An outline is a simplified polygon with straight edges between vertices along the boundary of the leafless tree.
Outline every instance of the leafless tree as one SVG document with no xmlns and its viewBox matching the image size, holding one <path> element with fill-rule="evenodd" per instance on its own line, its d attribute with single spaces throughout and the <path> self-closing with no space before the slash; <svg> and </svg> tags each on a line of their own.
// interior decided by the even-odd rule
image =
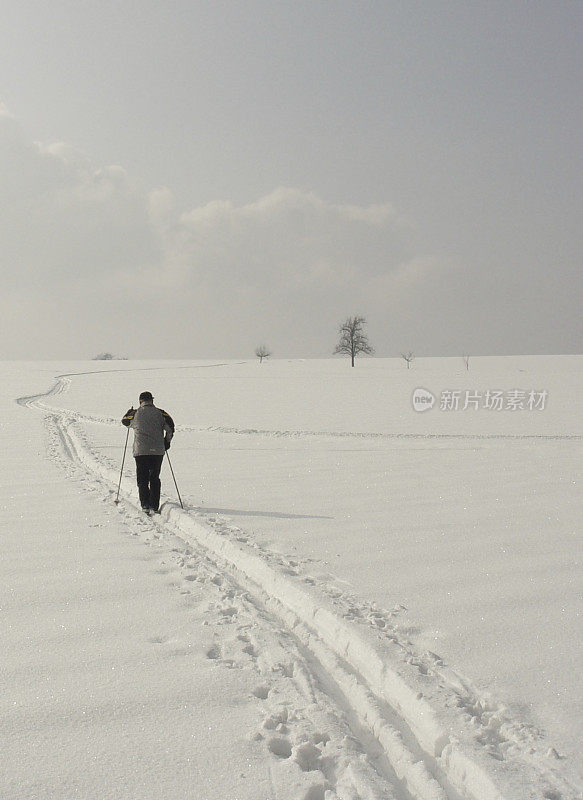
<svg viewBox="0 0 583 800">
<path fill-rule="evenodd" d="M 104 352 L 94 356 L 92 360 L 106 360 L 104 361 L 113 360 L 127 360 L 127 357 L 117 356 L 113 354 L 108 352 Z"/>
<path fill-rule="evenodd" d="M 266 345 L 260 345 L 255 349 L 255 354 L 259 359 L 261 364 L 264 358 L 269 358 L 272 354 Z"/>
<path fill-rule="evenodd" d="M 351 366 L 355 367 L 355 357 L 361 353 L 372 355 L 374 353 L 374 349 L 369 342 L 367 336 L 364 332 L 364 327 L 366 323 L 365 317 L 355 316 L 346 319 L 341 325 L 339 329 L 340 335 L 340 339 L 334 351 L 334 354 L 345 354 L 351 356 Z"/>
<path fill-rule="evenodd" d="M 470 356 L 466 354 L 462 356 L 464 364 L 465 364 L 467 372 L 469 369 Z"/>
<path fill-rule="evenodd" d="M 410 351 L 406 353 L 401 353 L 402 358 L 406 361 L 407 365 L 407 369 L 409 369 L 411 363 L 414 359 L 414 354 Z"/>
</svg>

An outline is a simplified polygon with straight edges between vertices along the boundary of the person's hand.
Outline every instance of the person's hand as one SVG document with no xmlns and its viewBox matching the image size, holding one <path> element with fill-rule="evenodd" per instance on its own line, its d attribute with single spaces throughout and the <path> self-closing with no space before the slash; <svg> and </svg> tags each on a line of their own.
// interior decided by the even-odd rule
<svg viewBox="0 0 583 800">
<path fill-rule="evenodd" d="M 170 449 L 170 441 L 166 440 L 165 441 L 165 449 L 166 451 Z"/>
</svg>

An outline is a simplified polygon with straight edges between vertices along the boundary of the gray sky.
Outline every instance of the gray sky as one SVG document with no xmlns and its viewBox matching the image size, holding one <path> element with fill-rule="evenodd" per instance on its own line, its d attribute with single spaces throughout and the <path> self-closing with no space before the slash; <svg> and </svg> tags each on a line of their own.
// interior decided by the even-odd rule
<svg viewBox="0 0 583 800">
<path fill-rule="evenodd" d="M 398 355 L 404 348 L 425 355 L 583 352 L 583 202 L 582 148 L 583 2 L 556 0 L 399 1 L 293 0 L 136 1 L 4 0 L 0 33 L 0 358 L 84 358 L 105 350 L 130 357 L 249 357 L 258 343 L 266 342 L 277 356 L 329 356 L 337 341 L 337 327 L 348 314 L 363 314 L 378 355 Z"/>
</svg>

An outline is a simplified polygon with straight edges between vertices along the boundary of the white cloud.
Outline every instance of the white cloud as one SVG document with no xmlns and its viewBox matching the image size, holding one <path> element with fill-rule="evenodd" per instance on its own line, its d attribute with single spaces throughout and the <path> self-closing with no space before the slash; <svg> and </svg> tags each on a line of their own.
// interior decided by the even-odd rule
<svg viewBox="0 0 583 800">
<path fill-rule="evenodd" d="M 105 349 L 134 355 L 240 355 L 256 345 L 255 338 L 266 338 L 279 353 L 325 355 L 330 352 L 338 323 L 344 315 L 358 311 L 377 318 L 416 292 L 420 284 L 438 275 L 443 266 L 431 259 L 419 259 L 409 239 L 410 230 L 390 204 L 365 206 L 331 203 L 314 193 L 282 186 L 251 203 L 238 205 L 224 198 L 181 213 L 170 190 L 163 186 L 147 193 L 138 191 L 122 166 L 96 166 L 85 153 L 62 142 L 40 145 L 27 141 L 15 118 L 0 114 L 0 176 L 5 190 L 0 196 L 0 266 L 2 271 L 4 319 L 9 328 L 3 340 L 5 356 L 89 356 Z"/>
<path fill-rule="evenodd" d="M 96 167 L 84 153 L 62 142 L 42 145 L 28 141 L 14 117 L 0 115 L 0 122 L 0 259 L 2 316 L 5 324 L 2 340 L 3 356 L 8 357 L 15 354 L 34 356 L 36 352 L 27 350 L 27 343 L 37 343 L 39 357 L 64 353 L 92 355 L 93 345 L 83 343 L 83 336 L 101 340 L 102 330 L 117 325 L 115 273 L 120 270 L 137 271 L 159 257 L 147 215 L 145 198 L 132 188 L 124 169 L 117 166 Z M 14 321 L 13 308 L 22 309 Z"/>
<path fill-rule="evenodd" d="M 339 214 L 350 221 L 356 221 L 371 225 L 375 225 L 380 227 L 388 223 L 404 225 L 404 221 L 399 220 L 393 207 L 389 204 L 373 205 L 366 207 L 360 207 L 352 205 L 344 205 L 336 206 Z"/>
<path fill-rule="evenodd" d="M 66 165 L 73 168 L 78 173 L 85 173 L 89 174 L 91 171 L 91 162 L 87 155 L 82 151 L 64 142 L 59 141 L 50 143 L 35 142 L 34 144 L 40 153 L 58 159 Z"/>
<path fill-rule="evenodd" d="M 253 203 L 237 207 L 231 201 L 215 201 L 182 215 L 174 232 L 174 245 L 171 249 L 175 259 L 180 250 L 178 280 L 188 281 L 189 275 L 209 286 L 222 287 L 226 278 L 240 290 L 251 287 L 255 290 L 262 288 L 284 293 L 302 290 L 325 291 L 330 296 L 369 276 L 397 268 L 408 248 L 396 215 L 389 205 L 363 208 L 328 203 L 313 193 L 282 187 Z"/>
</svg>

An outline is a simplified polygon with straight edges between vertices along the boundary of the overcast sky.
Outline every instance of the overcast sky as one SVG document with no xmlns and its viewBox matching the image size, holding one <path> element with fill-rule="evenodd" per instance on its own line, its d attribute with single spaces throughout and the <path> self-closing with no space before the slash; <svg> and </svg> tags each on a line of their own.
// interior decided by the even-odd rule
<svg viewBox="0 0 583 800">
<path fill-rule="evenodd" d="M 0 33 L 0 358 L 89 358 L 102 350 L 129 357 L 249 357 L 263 341 L 280 357 L 329 357 L 336 343 L 338 326 L 347 315 L 365 315 L 370 338 L 379 356 L 397 355 L 404 349 L 423 355 L 583 353 L 583 90 L 583 3 L 579 0 L 376 0 L 173 0 L 56 0 L 3 0 Z"/>
</svg>

